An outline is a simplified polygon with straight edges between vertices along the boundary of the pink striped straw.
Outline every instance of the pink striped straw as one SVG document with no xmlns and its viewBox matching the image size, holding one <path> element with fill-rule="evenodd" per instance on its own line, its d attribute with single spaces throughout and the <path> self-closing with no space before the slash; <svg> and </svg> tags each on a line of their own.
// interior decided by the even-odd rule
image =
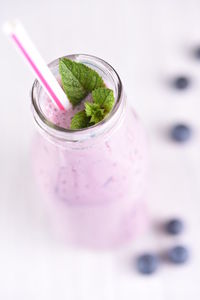
<svg viewBox="0 0 200 300">
<path fill-rule="evenodd" d="M 16 20 L 11 22 L 6 22 L 3 29 L 6 34 L 11 37 L 12 40 L 20 51 L 25 59 L 28 63 L 38 80 L 41 84 L 52 101 L 60 110 L 67 110 L 71 105 L 64 92 L 55 77 L 50 70 L 43 59 L 30 39 L 24 29 L 20 22 Z"/>
</svg>

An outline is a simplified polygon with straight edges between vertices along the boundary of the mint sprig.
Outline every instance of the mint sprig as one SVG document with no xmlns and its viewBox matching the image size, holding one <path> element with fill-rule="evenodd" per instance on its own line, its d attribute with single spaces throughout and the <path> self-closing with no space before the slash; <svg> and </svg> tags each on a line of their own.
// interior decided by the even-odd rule
<svg viewBox="0 0 200 300">
<path fill-rule="evenodd" d="M 97 72 L 83 64 L 71 60 L 67 58 L 61 58 L 59 61 L 59 71 L 61 76 L 62 86 L 69 100 L 72 104 L 74 106 L 78 105 L 88 94 L 92 93 L 92 98 L 93 102 L 84 102 L 85 109 L 75 114 L 72 119 L 70 127 L 73 129 L 79 129 L 88 127 L 94 125 L 98 123 L 105 118 L 108 113 L 112 110 L 114 103 L 114 96 L 113 91 L 105 87 L 103 80 Z"/>
<path fill-rule="evenodd" d="M 85 102 L 85 110 L 79 112 L 73 116 L 71 123 L 71 129 L 79 129 L 87 127 L 94 125 L 98 123 L 105 118 L 108 113 L 112 110 L 114 103 L 114 95 L 112 90 L 105 88 L 97 88 L 99 89 L 95 89 L 92 93 L 93 102 Z"/>
<path fill-rule="evenodd" d="M 100 87 L 104 87 L 105 85 L 102 79 L 97 72 L 92 69 L 81 63 L 76 62 L 66 58 L 61 58 L 59 62 L 59 70 L 61 77 L 62 82 L 62 86 L 69 100 L 72 104 L 74 106 L 78 105 L 86 96 L 94 90 Z"/>
</svg>

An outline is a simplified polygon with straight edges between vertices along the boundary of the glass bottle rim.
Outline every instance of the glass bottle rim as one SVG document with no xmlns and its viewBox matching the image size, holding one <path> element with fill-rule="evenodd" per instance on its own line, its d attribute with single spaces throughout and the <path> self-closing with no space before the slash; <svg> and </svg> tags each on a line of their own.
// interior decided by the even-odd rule
<svg viewBox="0 0 200 300">
<path fill-rule="evenodd" d="M 74 130 L 64 128 L 57 125 L 48 120 L 42 111 L 39 104 L 39 97 L 42 88 L 38 80 L 36 79 L 33 84 L 31 92 L 31 98 L 34 118 L 37 124 L 42 131 L 45 132 L 52 137 L 57 138 L 60 140 L 73 141 L 85 140 L 89 138 L 100 134 L 110 128 L 115 122 L 119 113 L 119 109 L 121 105 L 122 101 L 123 88 L 121 80 L 118 74 L 114 68 L 108 63 L 102 59 L 98 58 L 98 57 L 86 54 L 74 54 L 70 55 L 64 56 L 60 58 L 67 58 L 78 62 L 85 63 L 98 68 L 102 70 L 112 78 L 115 85 L 115 102 L 114 106 L 112 110 L 107 117 L 97 124 L 86 128 Z M 50 70 L 58 66 L 60 57 L 48 64 Z"/>
</svg>

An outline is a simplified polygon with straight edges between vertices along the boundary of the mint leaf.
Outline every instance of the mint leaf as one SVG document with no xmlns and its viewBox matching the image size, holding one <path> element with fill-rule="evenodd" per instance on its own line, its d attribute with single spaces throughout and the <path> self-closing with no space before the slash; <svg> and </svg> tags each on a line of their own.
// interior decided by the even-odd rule
<svg viewBox="0 0 200 300">
<path fill-rule="evenodd" d="M 105 114 L 109 113 L 113 107 L 114 103 L 114 95 L 112 90 L 111 89 L 103 88 L 97 88 L 99 89 L 95 89 L 92 93 L 92 97 L 94 101 L 94 103 L 98 104 L 101 108 L 104 108 L 105 112 Z"/>
<path fill-rule="evenodd" d="M 79 112 L 74 115 L 71 121 L 70 128 L 74 130 L 77 129 L 85 128 L 89 126 L 89 122 L 90 120 L 86 114 L 86 113 L 84 110 Z"/>
<path fill-rule="evenodd" d="M 76 62 L 66 58 L 61 58 L 59 62 L 59 71 L 61 76 L 62 84 L 64 90 L 69 99 L 73 106 L 75 106 L 79 104 L 87 95 L 95 89 L 100 87 L 104 87 L 105 85 L 102 79 L 97 72 L 92 69 L 81 63 Z"/>
<path fill-rule="evenodd" d="M 90 123 L 96 124 L 102 120 L 103 120 L 105 113 L 104 114 L 104 109 L 99 106 L 99 104 L 86 102 L 85 105 L 85 111 L 87 116 L 90 117 Z"/>
<path fill-rule="evenodd" d="M 105 118 L 105 117 L 111 110 L 114 104 L 114 95 L 112 90 L 105 88 L 99 88 L 92 91 L 92 95 L 93 101 L 92 103 L 88 102 L 85 102 L 85 111 L 86 115 L 89 119 L 89 123 L 92 123 L 93 125 L 98 123 Z"/>
</svg>

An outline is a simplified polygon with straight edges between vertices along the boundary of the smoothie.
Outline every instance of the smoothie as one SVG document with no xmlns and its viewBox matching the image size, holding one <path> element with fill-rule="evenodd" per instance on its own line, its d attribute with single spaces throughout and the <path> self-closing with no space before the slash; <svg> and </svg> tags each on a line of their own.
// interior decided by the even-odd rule
<svg viewBox="0 0 200 300">
<path fill-rule="evenodd" d="M 41 131 L 36 135 L 33 146 L 33 158 L 35 175 L 50 215 L 51 222 L 57 234 L 70 243 L 83 246 L 97 248 L 108 248 L 118 246 L 130 240 L 145 228 L 146 220 L 145 192 L 146 180 L 146 147 L 144 134 L 139 119 L 131 108 L 127 105 L 120 79 L 116 76 L 116 72 L 105 62 L 91 56 L 79 56 L 73 58 L 82 61 L 86 61 L 104 74 L 108 86 L 113 88 L 115 92 L 115 110 L 104 122 L 78 132 L 68 130 L 74 113 L 82 109 L 82 104 L 67 111 L 61 111 L 54 106 L 38 85 L 33 86 L 33 109 L 35 119 Z M 54 70 L 57 65 L 54 61 Z M 89 95 L 87 100 L 91 100 Z"/>
</svg>

